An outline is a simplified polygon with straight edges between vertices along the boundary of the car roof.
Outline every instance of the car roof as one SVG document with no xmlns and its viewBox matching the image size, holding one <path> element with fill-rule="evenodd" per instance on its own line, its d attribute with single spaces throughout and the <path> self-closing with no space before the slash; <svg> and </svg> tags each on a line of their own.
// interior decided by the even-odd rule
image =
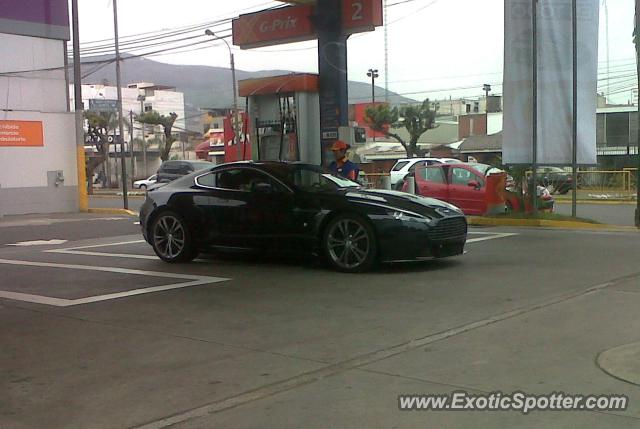
<svg viewBox="0 0 640 429">
<path fill-rule="evenodd" d="M 406 158 L 397 160 L 396 164 L 397 163 L 402 162 L 407 162 L 414 161 L 418 162 L 419 161 L 438 160 L 442 159 L 441 158 L 431 157 L 425 157 L 421 158 Z"/>
</svg>

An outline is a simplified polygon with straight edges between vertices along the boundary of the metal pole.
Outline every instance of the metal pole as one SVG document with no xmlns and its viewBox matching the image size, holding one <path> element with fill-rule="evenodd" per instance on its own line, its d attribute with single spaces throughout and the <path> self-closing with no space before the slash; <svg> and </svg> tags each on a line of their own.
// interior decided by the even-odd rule
<svg viewBox="0 0 640 429">
<path fill-rule="evenodd" d="M 537 115 L 538 104 L 537 95 L 537 90 L 538 72 L 537 68 L 538 64 L 537 57 L 537 0 L 532 0 L 532 55 L 533 53 L 532 62 L 532 115 L 532 182 L 533 211 L 533 215 L 536 215 L 538 210 L 537 185 Z"/>
<path fill-rule="evenodd" d="M 636 49 L 636 60 L 638 84 L 640 90 L 640 34 L 638 34 L 640 31 L 640 0 L 636 0 L 635 5 L 635 29 L 636 33 L 635 37 Z M 635 214 L 635 223 L 636 227 L 640 228 L 640 130 L 638 130 L 637 143 L 637 159 L 638 163 L 637 168 L 636 183 L 637 195 L 636 193 L 637 203 Z M 640 102 L 638 102 L 638 124 L 640 128 Z"/>
<path fill-rule="evenodd" d="M 234 56 L 228 43 L 225 41 L 229 50 L 232 76 L 233 84 L 233 97 L 234 121 L 234 142 L 236 145 L 239 144 L 239 136 L 240 132 L 238 124 L 239 124 L 237 97 L 237 93 L 235 65 Z"/>
<path fill-rule="evenodd" d="M 130 154 L 131 160 L 130 158 L 131 164 L 131 177 L 132 183 L 135 179 L 135 168 L 134 147 L 133 149 L 134 144 L 134 140 L 133 136 L 134 132 L 133 111 L 130 110 Z"/>
<path fill-rule="evenodd" d="M 388 68 L 388 36 L 387 13 L 387 0 L 384 0 L 383 11 L 384 36 L 384 48 L 385 66 L 384 70 L 385 80 L 385 102 L 389 103 L 388 102 L 389 92 L 388 86 L 389 82 L 388 75 L 389 77 Z"/>
<path fill-rule="evenodd" d="M 146 129 L 146 125 L 145 123 L 141 123 L 142 133 L 142 144 L 143 166 L 143 174 L 144 178 L 148 178 L 147 160 L 146 135 L 145 137 Z M 145 114 L 144 113 L 144 99 L 140 99 L 141 107 L 141 115 Z"/>
<path fill-rule="evenodd" d="M 121 165 L 123 200 L 123 208 L 128 210 L 127 180 L 126 175 L 126 166 L 124 144 L 124 124 L 122 100 L 121 75 L 120 62 L 119 44 L 118 27 L 117 0 L 113 0 L 114 35 L 115 44 L 116 66 L 117 101 L 118 111 L 119 140 L 121 147 Z"/>
<path fill-rule="evenodd" d="M 572 200 L 572 217 L 577 217 L 577 181 L 578 177 L 577 168 L 577 152 L 578 136 L 577 127 L 578 105 L 577 82 L 578 78 L 577 53 L 577 0 L 572 0 L 572 56 L 573 54 L 572 64 L 573 68 L 572 73 L 573 108 L 572 123 L 572 184 L 573 191 Z"/>
<path fill-rule="evenodd" d="M 376 74 L 372 73 L 371 78 L 371 83 L 372 87 L 371 88 L 372 100 L 372 104 L 376 105 L 375 104 L 375 75 Z"/>
<path fill-rule="evenodd" d="M 78 0 L 72 0 L 73 44 L 74 97 L 76 143 L 77 173 L 78 205 L 79 211 L 84 212 L 88 211 L 88 206 L 86 169 L 86 165 L 84 147 L 84 106 L 82 100 L 80 52 L 79 29 Z"/>
<path fill-rule="evenodd" d="M 376 76 L 374 72 L 372 72 L 371 75 L 371 81 L 372 87 L 371 91 L 372 95 L 372 106 L 375 107 L 375 78 Z M 373 140 L 374 144 L 376 142 L 376 138 L 375 131 L 373 133 Z"/>
</svg>

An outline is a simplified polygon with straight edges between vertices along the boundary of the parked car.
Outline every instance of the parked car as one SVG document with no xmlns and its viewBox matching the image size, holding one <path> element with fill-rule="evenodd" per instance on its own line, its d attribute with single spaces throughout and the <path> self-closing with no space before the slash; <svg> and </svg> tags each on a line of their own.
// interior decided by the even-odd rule
<svg viewBox="0 0 640 429">
<path fill-rule="evenodd" d="M 140 211 L 140 223 L 143 235 L 159 258 L 167 262 L 184 262 L 193 259 L 201 251 L 213 248 L 285 249 L 296 253 L 305 252 L 324 255 L 331 266 L 340 271 L 355 272 L 367 270 L 378 261 L 410 260 L 446 257 L 463 254 L 467 233 L 467 221 L 462 211 L 445 202 L 395 191 L 365 189 L 355 182 L 335 176 L 316 166 L 299 163 L 264 162 L 240 162 L 221 165 L 180 178 L 164 186 L 149 190 Z"/>
<path fill-rule="evenodd" d="M 489 210 L 489 201 L 504 201 L 504 205 L 499 208 L 497 212 L 524 210 L 525 206 L 515 192 L 507 190 L 508 176 L 500 169 L 486 164 L 472 163 L 460 163 L 456 164 L 443 164 L 420 167 L 412 174 L 415 178 L 416 194 L 446 201 L 458 207 L 467 215 L 485 215 Z M 488 198 L 487 177 L 493 174 L 504 174 L 504 186 L 500 189 L 492 189 L 497 194 L 492 198 Z M 553 210 L 553 200 L 547 192 L 539 191 L 540 197 L 543 201 L 538 207 Z M 402 190 L 408 191 L 408 184 L 405 179 Z M 491 207 L 493 211 L 498 207 Z"/>
<path fill-rule="evenodd" d="M 573 188 L 573 180 L 572 173 L 566 171 L 559 167 L 541 166 L 536 169 L 537 175 L 537 181 L 539 186 L 547 187 L 552 194 L 566 194 Z"/>
<path fill-rule="evenodd" d="M 407 159 L 400 159 L 395 163 L 390 172 L 390 180 L 392 188 L 400 189 L 402 185 L 402 182 L 407 175 L 413 172 L 418 165 L 428 165 L 448 163 L 452 163 L 453 162 L 458 163 L 461 161 L 450 158 L 409 158 Z"/>
<path fill-rule="evenodd" d="M 213 167 L 213 163 L 206 161 L 180 160 L 169 160 L 162 163 L 157 172 L 157 177 L 156 179 L 157 183 L 167 183 L 181 177 L 200 170 Z"/>
<path fill-rule="evenodd" d="M 138 180 L 133 182 L 133 188 L 136 189 L 146 190 L 148 187 L 156 183 L 157 179 L 157 174 L 154 174 L 146 179 Z"/>
</svg>

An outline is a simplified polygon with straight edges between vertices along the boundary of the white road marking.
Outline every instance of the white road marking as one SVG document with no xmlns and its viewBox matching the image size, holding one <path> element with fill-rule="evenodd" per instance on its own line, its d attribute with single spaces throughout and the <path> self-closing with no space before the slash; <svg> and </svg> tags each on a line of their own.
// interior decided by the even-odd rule
<svg viewBox="0 0 640 429">
<path fill-rule="evenodd" d="M 79 246 L 71 247 L 63 249 L 54 249 L 58 251 L 71 250 L 84 249 L 101 247 L 105 247 L 122 245 L 139 243 L 143 243 L 146 241 L 144 240 L 130 240 L 132 241 L 127 241 L 111 243 L 101 244 L 88 245 L 84 246 Z"/>
<path fill-rule="evenodd" d="M 136 259 L 149 260 L 157 260 L 158 258 L 153 255 L 146 255 L 126 253 L 114 253 L 100 252 L 81 250 L 82 249 L 87 249 L 122 245 L 144 243 L 146 240 L 134 240 L 128 241 L 104 244 L 99 244 L 58 249 L 54 249 L 43 251 L 46 253 L 51 253 L 66 254 L 88 256 L 94 256 L 118 258 Z M 471 243 L 484 241 L 508 237 L 518 235 L 517 233 L 504 233 L 482 232 L 471 231 L 467 234 L 480 235 L 484 235 L 484 237 L 473 238 L 466 241 L 466 243 Z"/>
<path fill-rule="evenodd" d="M 55 263 L 0 259 L 0 264 L 5 264 L 23 266 L 48 267 L 66 269 L 84 270 L 156 277 L 176 279 L 186 279 L 190 281 L 146 288 L 142 288 L 121 292 L 75 299 L 64 299 L 6 291 L 0 291 L 0 298 L 4 298 L 48 305 L 63 307 L 109 300 L 150 293 L 207 284 L 222 282 L 230 280 L 229 278 L 151 271 L 121 268 L 70 264 L 61 264 Z"/>
<path fill-rule="evenodd" d="M 53 239 L 49 240 L 39 240 L 27 241 L 19 242 L 11 244 L 6 244 L 9 246 L 32 246 L 51 245 L 55 245 L 62 244 L 67 242 L 67 240 L 59 239 Z"/>
<path fill-rule="evenodd" d="M 114 253 L 98 252 L 75 250 L 59 250 L 56 249 L 44 251 L 50 253 L 54 253 L 76 255 L 90 256 L 111 257 L 120 258 L 137 259 L 156 260 L 160 259 L 156 256 L 124 253 Z"/>
<path fill-rule="evenodd" d="M 516 233 L 490 233 L 491 235 L 485 237 L 481 237 L 470 239 L 467 240 L 466 243 L 471 243 L 490 240 L 509 237 L 519 235 Z"/>
<path fill-rule="evenodd" d="M 80 250 L 78 249 L 89 249 L 93 248 L 115 246 L 131 244 L 144 243 L 147 241 L 143 240 L 131 240 L 133 241 L 128 241 L 104 244 L 100 244 L 74 247 L 59 249 L 53 249 L 45 251 L 45 253 L 54 253 L 78 255 L 91 256 L 112 257 L 121 258 L 136 259 L 157 260 L 157 256 L 123 253 L 113 253 L 99 252 Z"/>
</svg>

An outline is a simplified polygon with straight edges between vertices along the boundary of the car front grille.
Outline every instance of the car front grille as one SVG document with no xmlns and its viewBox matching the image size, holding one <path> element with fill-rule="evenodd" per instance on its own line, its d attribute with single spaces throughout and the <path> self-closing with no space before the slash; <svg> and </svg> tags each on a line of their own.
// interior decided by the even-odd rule
<svg viewBox="0 0 640 429">
<path fill-rule="evenodd" d="M 463 236 L 467 233 L 467 224 L 464 217 L 453 217 L 451 218 L 445 218 L 440 220 L 437 225 L 430 230 L 429 234 L 430 240 L 445 240 L 458 237 Z"/>
</svg>

